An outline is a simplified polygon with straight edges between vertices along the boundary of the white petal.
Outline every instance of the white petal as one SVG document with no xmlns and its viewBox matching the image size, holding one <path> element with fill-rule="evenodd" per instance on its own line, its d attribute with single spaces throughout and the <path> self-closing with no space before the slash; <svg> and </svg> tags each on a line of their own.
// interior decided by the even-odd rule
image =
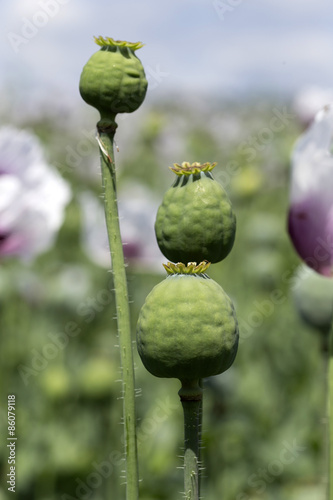
<svg viewBox="0 0 333 500">
<path fill-rule="evenodd" d="M 5 232 L 10 231 L 13 226 L 15 225 L 17 220 L 21 217 L 22 213 L 23 198 L 27 194 L 23 192 L 22 185 L 19 178 L 7 175 L 4 175 L 0 177 L 0 231 Z"/>
<path fill-rule="evenodd" d="M 43 151 L 37 137 L 29 132 L 11 127 L 4 127 L 0 129 L 0 173 L 8 173 L 19 176 L 24 178 L 28 168 L 36 163 L 43 161 Z"/>
<path fill-rule="evenodd" d="M 12 127 L 5 127 L 0 130 L 0 229 L 8 233 L 7 244 L 2 244 L 3 251 L 6 255 L 12 252 L 23 260 L 30 259 L 42 252 L 48 250 L 53 243 L 57 232 L 64 219 L 64 210 L 71 197 L 71 191 L 67 182 L 43 159 L 43 151 L 36 136 L 28 132 L 19 130 Z M 16 243 L 11 247 L 9 237 Z"/>
<path fill-rule="evenodd" d="M 312 124 L 296 143 L 292 157 L 292 168 L 291 197 L 294 202 L 300 201 L 310 194 L 313 196 L 316 192 L 320 192 L 325 196 L 331 197 L 331 191 L 333 188 L 333 157 L 331 153 L 331 147 L 333 136 L 333 104 L 330 104 L 318 112 Z"/>
<path fill-rule="evenodd" d="M 299 118 L 302 123 L 308 126 L 312 121 L 318 111 L 328 103 L 333 100 L 333 88 L 323 88 L 315 85 L 311 85 L 303 88 L 296 96 L 293 103 L 293 108 L 296 114 Z"/>
</svg>

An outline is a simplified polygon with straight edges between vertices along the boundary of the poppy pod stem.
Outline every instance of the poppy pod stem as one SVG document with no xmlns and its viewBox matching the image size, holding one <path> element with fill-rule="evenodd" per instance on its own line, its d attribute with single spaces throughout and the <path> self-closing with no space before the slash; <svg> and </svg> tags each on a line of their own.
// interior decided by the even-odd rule
<svg viewBox="0 0 333 500">
<path fill-rule="evenodd" d="M 182 404 L 184 417 L 184 492 L 186 500 L 199 500 L 200 496 L 200 454 L 201 438 L 202 416 L 202 394 L 201 381 L 182 381 L 182 387 L 179 392 L 180 399 Z"/>
<path fill-rule="evenodd" d="M 80 93 L 85 102 L 98 110 L 101 118 L 97 125 L 97 132 L 96 137 L 100 151 L 106 221 L 111 257 L 117 315 L 117 320 L 122 372 L 122 387 L 124 411 L 125 435 L 126 483 L 126 500 L 138 500 L 139 492 L 135 404 L 135 384 L 128 294 L 123 249 L 120 231 L 116 187 L 116 176 L 113 146 L 115 133 L 117 126 L 115 118 L 118 113 L 129 113 L 135 111 L 143 103 L 147 89 L 147 81 L 143 67 L 139 59 L 135 56 L 135 51 L 143 46 L 141 42 L 133 43 L 100 36 L 94 40 L 101 49 L 92 55 L 82 70 L 79 87 Z"/>
<path fill-rule="evenodd" d="M 328 357 L 328 372 L 327 395 L 327 401 L 328 423 L 328 435 L 329 433 L 328 445 L 329 449 L 328 450 L 328 500 L 333 500 L 333 326 L 330 332 L 329 342 Z"/>
<path fill-rule="evenodd" d="M 116 189 L 116 177 L 113 146 L 116 124 L 106 126 L 101 120 L 97 125 L 97 139 L 100 150 L 101 165 L 105 207 L 106 222 L 110 247 L 117 313 L 117 319 L 122 371 L 122 385 L 125 431 L 125 443 L 127 500 L 138 500 L 138 470 L 135 409 L 135 382 L 129 309 L 128 294 L 123 251 L 119 222 Z"/>
</svg>

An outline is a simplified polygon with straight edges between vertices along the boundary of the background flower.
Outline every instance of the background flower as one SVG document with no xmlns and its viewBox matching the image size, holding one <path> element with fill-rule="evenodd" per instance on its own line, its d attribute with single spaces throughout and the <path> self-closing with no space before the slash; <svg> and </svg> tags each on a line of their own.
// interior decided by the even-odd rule
<svg viewBox="0 0 333 500">
<path fill-rule="evenodd" d="M 316 85 L 311 85 L 300 89 L 300 90 L 295 96 L 293 100 L 293 110 L 296 114 L 297 118 L 304 127 L 308 127 L 313 120 L 316 114 L 329 102 L 333 102 L 333 88 L 326 88 Z"/>
<path fill-rule="evenodd" d="M 56 235 L 64 219 L 64 209 L 71 197 L 71 191 L 68 185 L 46 161 L 38 138 L 29 132 L 10 127 L 3 127 L 0 131 L 0 257 L 9 256 L 15 256 L 25 261 L 29 261 L 52 246 Z"/>
<path fill-rule="evenodd" d="M 296 309 L 302 320 L 314 329 L 324 334 L 325 339 L 328 340 L 328 335 L 332 325 L 333 315 L 333 280 L 327 278 L 318 274 L 305 265 L 301 265 L 295 274 L 294 281 L 294 285 L 292 291 L 293 298 Z"/>
<path fill-rule="evenodd" d="M 163 271 L 162 264 L 165 260 L 159 250 L 154 233 L 154 225 L 158 204 L 153 195 L 147 187 L 136 185 L 129 185 L 121 190 L 118 197 L 120 224 L 125 259 L 129 264 L 143 268 L 148 268 Z M 82 241 L 83 247 L 88 257 L 97 265 L 108 268 L 111 264 L 110 255 L 103 204 L 91 192 L 87 191 L 81 194 L 80 199 L 83 216 Z"/>
<path fill-rule="evenodd" d="M 333 252 L 333 158 L 330 150 L 332 141 L 333 129 L 333 106 L 331 103 L 318 112 L 313 123 L 297 142 L 292 156 L 291 201 L 288 224 L 290 236 L 295 247 L 301 258 L 312 268 L 322 275 L 332 276 Z"/>
<path fill-rule="evenodd" d="M 205 461 L 210 473 L 204 482 L 204 497 L 231 500 L 243 496 L 251 498 L 258 496 L 255 486 L 249 485 L 249 477 L 261 480 L 260 471 L 267 471 L 266 489 L 261 500 L 276 498 L 325 500 L 325 489 L 321 481 L 325 447 L 319 422 L 325 411 L 322 360 L 318 337 L 297 315 L 290 299 L 298 261 L 285 231 L 286 207 L 289 202 L 287 168 L 291 146 L 300 133 L 300 126 L 291 119 L 268 145 L 259 134 L 271 124 L 273 106 L 282 109 L 280 93 L 277 100 L 259 104 L 257 100 L 225 105 L 214 100 L 199 123 L 199 107 L 174 100 L 154 105 L 136 120 L 135 114 L 120 118 L 117 141 L 120 150 L 117 172 L 120 182 L 118 194 L 121 204 L 138 211 L 147 206 L 142 237 L 159 260 L 165 261 L 156 244 L 152 221 L 165 191 L 173 181 L 173 174 L 167 167 L 175 161 L 218 161 L 216 178 L 230 192 L 239 229 L 230 261 L 210 266 L 210 276 L 221 284 L 236 305 L 242 343 L 237 361 L 226 377 L 214 377 L 214 381 L 205 387 L 205 415 L 203 433 Z M 2 123 L 24 123 L 24 128 L 41 133 L 53 164 L 62 168 L 75 193 L 75 200 L 68 206 L 56 247 L 31 266 L 23 268 L 17 258 L 1 268 L 0 279 L 1 312 L 0 317 L 1 356 L 0 379 L 5 380 L 7 393 L 17 395 L 20 442 L 17 452 L 20 476 L 16 484 L 18 497 L 33 500 L 73 498 L 86 489 L 78 489 L 78 477 L 95 500 L 106 497 L 121 498 L 124 487 L 121 479 L 123 444 L 119 425 L 122 413 L 121 385 L 112 381 L 119 373 L 119 355 L 114 301 L 109 252 L 105 238 L 106 265 L 97 267 L 80 249 L 82 209 L 78 201 L 80 192 L 89 192 L 100 208 L 102 228 L 105 222 L 100 186 L 97 144 L 90 116 L 87 122 L 80 112 L 81 101 L 70 127 L 66 115 L 60 123 L 47 113 L 44 119 L 20 122 L 10 114 L 3 116 Z M 164 500 L 175 498 L 183 487 L 183 475 L 175 471 L 180 462 L 176 452 L 183 438 L 177 380 L 153 384 L 150 375 L 136 358 L 136 381 L 143 394 L 137 398 L 140 474 L 144 479 L 141 500 L 158 497 Z M 166 274 L 157 259 L 153 274 L 146 260 L 126 257 L 132 324 L 134 328 L 140 308 L 149 292 Z M 234 195 L 233 185 L 250 168 L 256 169 L 263 179 L 254 196 Z M 277 476 L 269 472 L 287 443 L 292 448 L 294 441 L 307 448 Z M 242 129 L 218 138 L 212 127 L 228 113 L 242 123 Z M 94 465 L 109 460 L 114 472 L 96 489 L 87 484 L 97 471 Z M 174 121 L 180 122 L 188 127 L 179 126 L 186 155 L 180 158 L 173 148 L 174 134 L 165 142 Z M 250 163 L 239 145 L 253 138 L 259 141 L 255 156 Z M 130 230 L 139 215 L 134 214 L 130 222 L 121 208 L 121 232 L 125 241 L 128 226 Z M 8 433 L 5 419 L 0 419 L 0 434 Z M 68 161 L 68 150 L 77 153 L 75 164 Z M 163 126 L 160 130 L 154 126 L 157 114 Z M 9 99 L 10 108 L 19 104 L 17 100 Z M 5 489 L 0 487 L 0 499 L 6 498 Z M 94 176 L 81 174 L 95 169 Z M 97 219 L 91 211 L 92 222 L 97 226 Z M 142 242 L 134 248 L 146 248 Z M 109 378 L 104 367 L 109 365 Z M 2 466 L 8 466 L 5 456 Z"/>
</svg>

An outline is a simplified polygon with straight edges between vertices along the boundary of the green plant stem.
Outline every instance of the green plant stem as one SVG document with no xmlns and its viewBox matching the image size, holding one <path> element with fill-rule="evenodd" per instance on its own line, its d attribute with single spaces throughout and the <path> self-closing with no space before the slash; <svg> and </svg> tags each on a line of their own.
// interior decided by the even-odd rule
<svg viewBox="0 0 333 500">
<path fill-rule="evenodd" d="M 122 383 L 125 431 L 126 486 L 126 500 L 138 500 L 139 491 L 136 428 L 135 401 L 135 382 L 129 307 L 127 283 L 122 242 L 120 232 L 116 186 L 116 177 L 113 146 L 115 131 L 117 126 L 115 122 L 110 121 L 106 122 L 101 120 L 97 126 L 98 136 L 97 136 L 100 148 L 102 177 L 104 190 L 105 211 L 112 264 L 112 269 L 115 293 L 118 331 L 122 371 Z"/>
<path fill-rule="evenodd" d="M 202 460 L 201 456 L 202 444 L 202 431 L 203 411 L 203 397 L 201 397 L 199 411 L 199 418 L 198 422 L 199 432 L 199 450 L 198 454 L 199 468 L 199 486 L 200 484 L 201 476 Z M 199 386 L 203 391 L 203 380 L 199 378 Z"/>
<path fill-rule="evenodd" d="M 328 471 L 328 500 L 333 500 L 333 326 L 330 331 L 328 345 L 328 382 L 327 384 L 328 388 L 327 392 L 328 398 L 327 404 L 328 422 L 328 435 L 329 433 L 328 442 L 328 464 L 329 462 Z"/>
<path fill-rule="evenodd" d="M 179 393 L 183 409 L 184 417 L 184 490 L 186 500 L 199 500 L 200 494 L 200 447 L 202 404 L 202 389 L 197 385 L 196 391 L 193 387 L 189 388 L 183 384 Z"/>
</svg>

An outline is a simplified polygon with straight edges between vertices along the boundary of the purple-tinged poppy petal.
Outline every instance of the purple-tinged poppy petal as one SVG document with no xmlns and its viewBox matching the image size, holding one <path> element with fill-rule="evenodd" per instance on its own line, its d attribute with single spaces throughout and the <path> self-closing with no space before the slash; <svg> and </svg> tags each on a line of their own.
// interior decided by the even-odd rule
<svg viewBox="0 0 333 500">
<path fill-rule="evenodd" d="M 312 124 L 296 143 L 292 158 L 291 199 L 288 220 L 288 228 L 291 239 L 297 252 L 307 265 L 323 275 L 328 276 L 333 276 L 333 157 L 330 150 L 333 137 L 333 103 L 318 112 Z"/>
</svg>

